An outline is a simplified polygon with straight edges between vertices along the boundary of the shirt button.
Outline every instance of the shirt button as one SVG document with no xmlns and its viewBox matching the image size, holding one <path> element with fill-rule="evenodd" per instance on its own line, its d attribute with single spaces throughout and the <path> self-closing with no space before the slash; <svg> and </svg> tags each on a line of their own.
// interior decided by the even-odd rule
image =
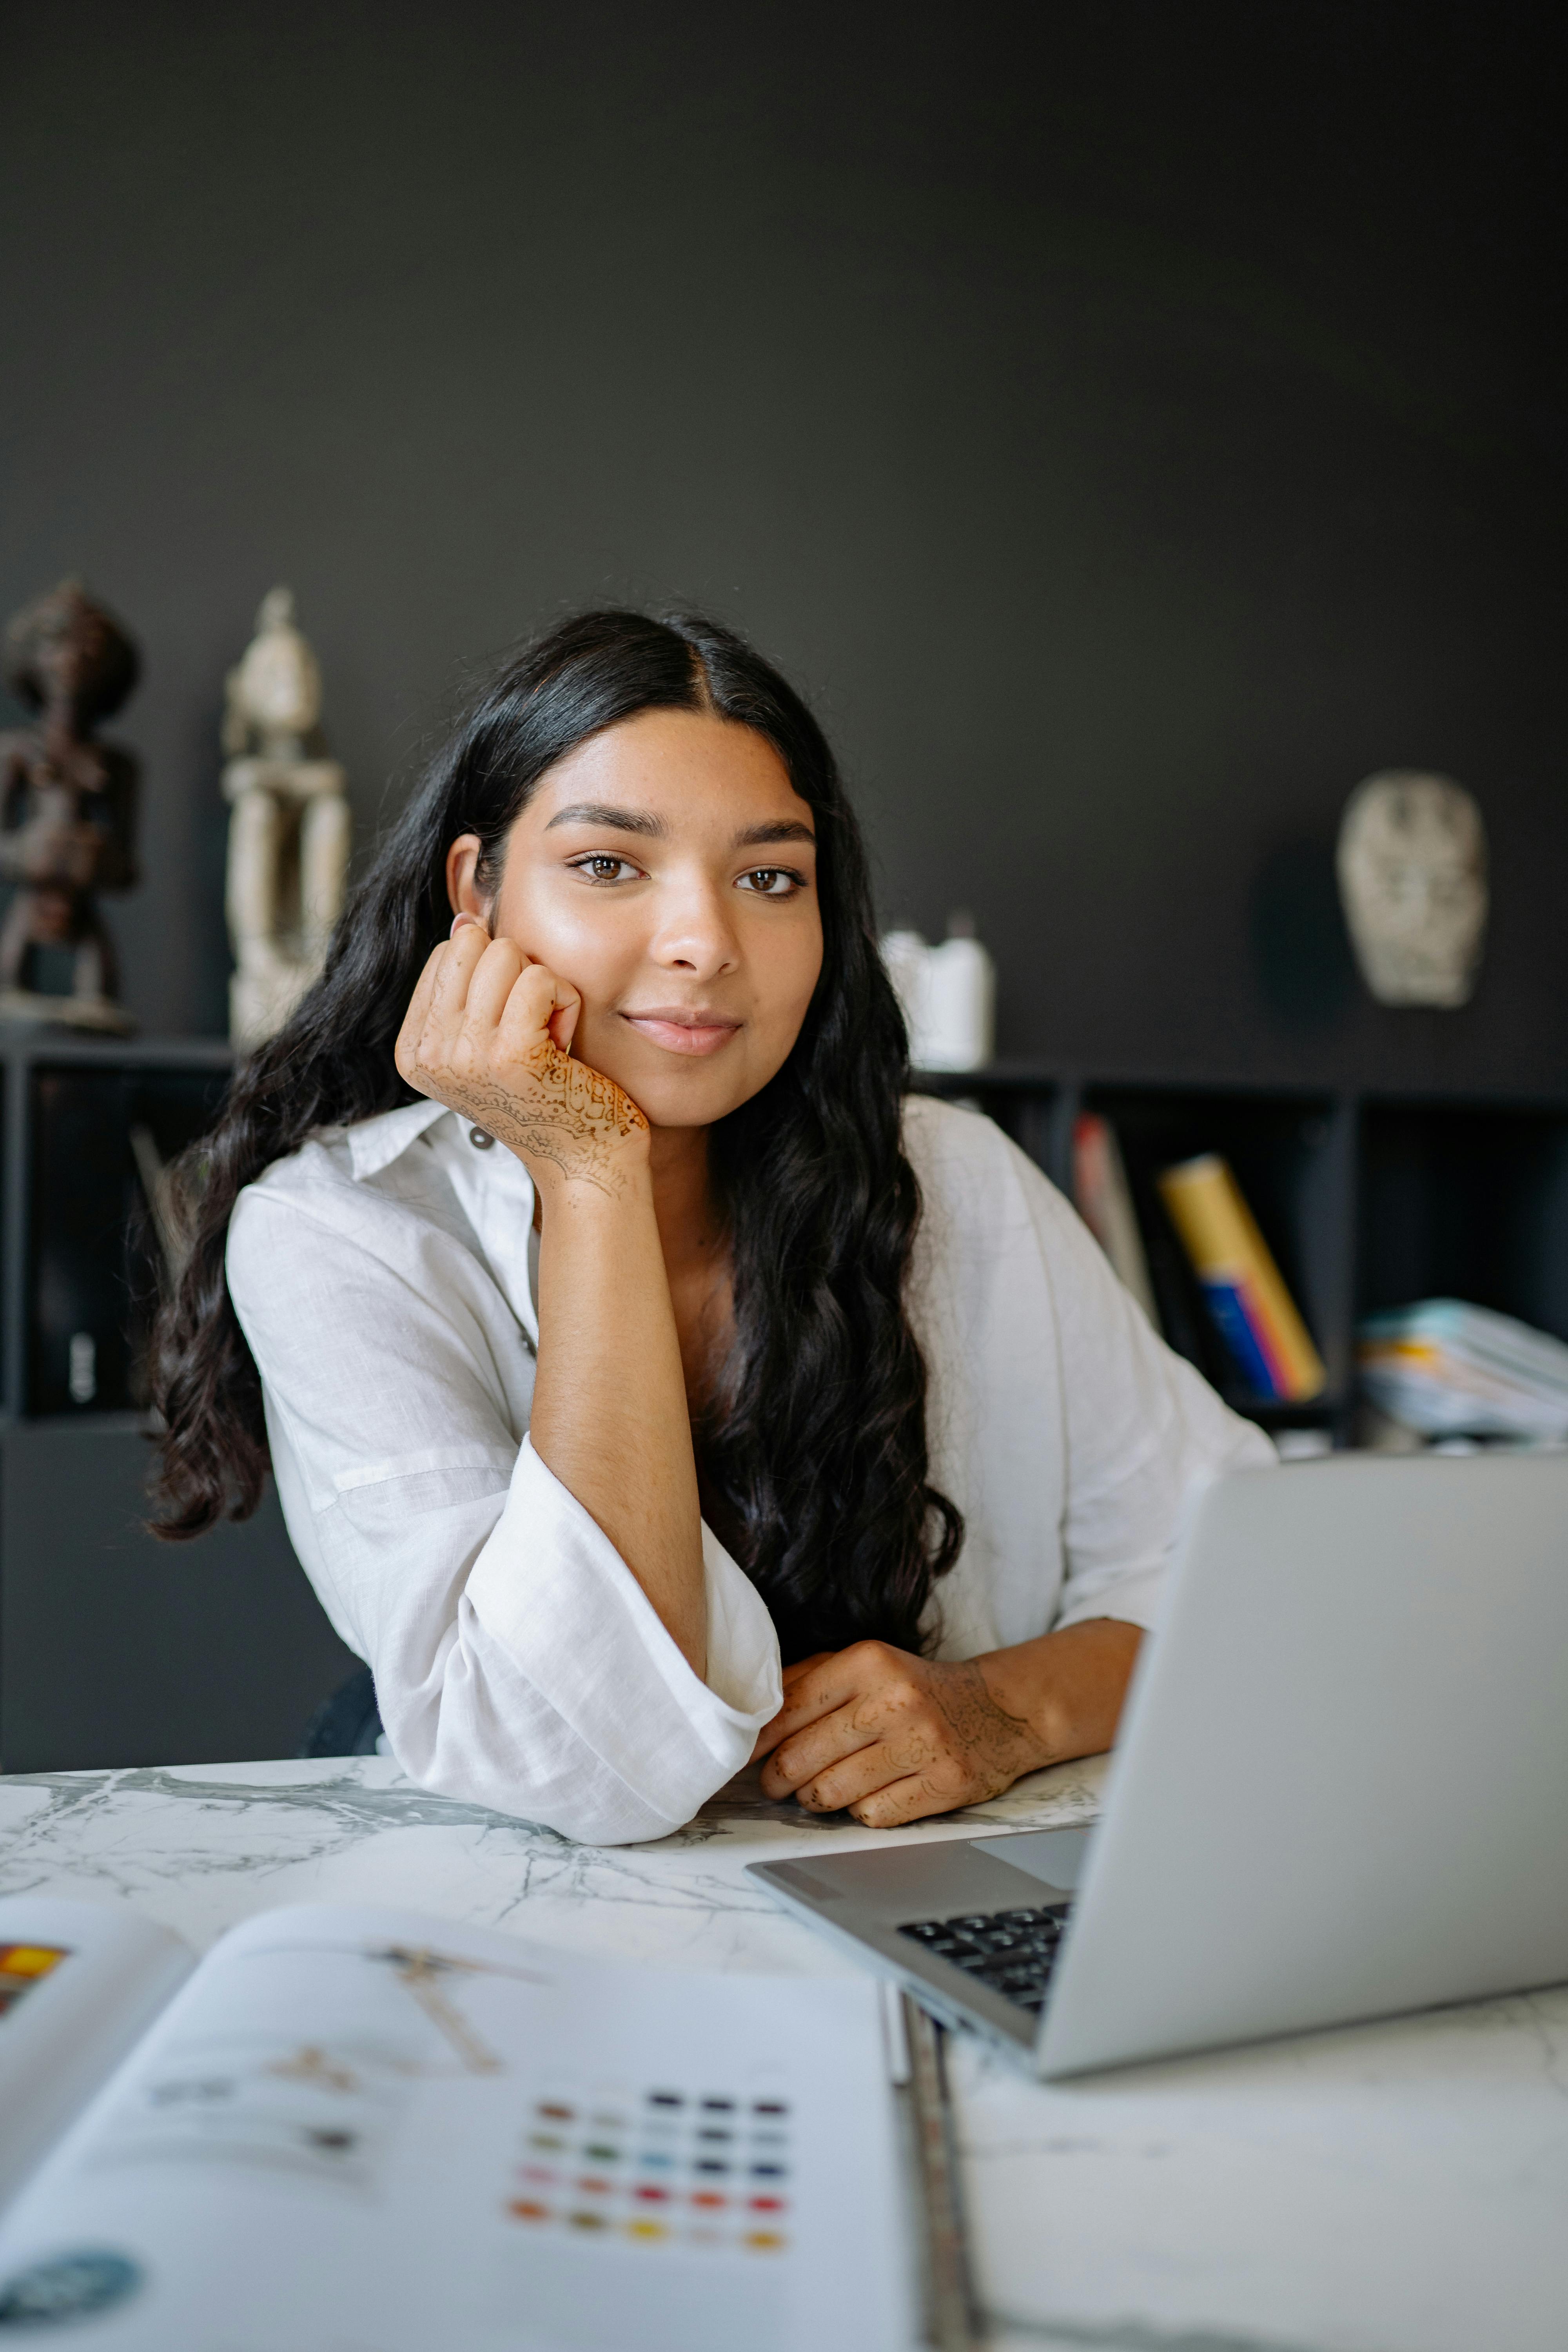
<svg viewBox="0 0 1568 2352">
<path fill-rule="evenodd" d="M 484 1150 L 491 1149 L 496 1139 L 493 1135 L 475 1126 L 470 1129 L 468 1139 L 472 1146 L 477 1150 Z"/>
</svg>

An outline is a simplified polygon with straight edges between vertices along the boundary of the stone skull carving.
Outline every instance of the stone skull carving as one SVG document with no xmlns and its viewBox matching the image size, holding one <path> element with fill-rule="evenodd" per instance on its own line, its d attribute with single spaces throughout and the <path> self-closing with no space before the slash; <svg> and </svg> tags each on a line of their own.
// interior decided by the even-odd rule
<svg viewBox="0 0 1568 2352">
<path fill-rule="evenodd" d="M 1469 1001 L 1479 962 L 1489 908 L 1486 835 L 1479 806 L 1469 793 L 1449 778 L 1418 772 L 1393 771 L 1370 775 L 1352 793 L 1342 820 L 1337 854 L 1339 885 L 1352 941 L 1365 982 L 1377 1001 L 1391 1005 L 1459 1006 Z"/>
</svg>

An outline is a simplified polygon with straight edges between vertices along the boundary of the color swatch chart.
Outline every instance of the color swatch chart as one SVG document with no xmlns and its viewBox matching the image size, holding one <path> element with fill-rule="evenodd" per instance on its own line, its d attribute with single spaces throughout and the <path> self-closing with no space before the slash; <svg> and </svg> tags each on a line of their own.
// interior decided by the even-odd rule
<svg viewBox="0 0 1568 2352">
<path fill-rule="evenodd" d="M 791 2168 L 789 2105 L 781 2098 L 658 2088 L 631 2101 L 553 2094 L 533 2102 L 505 2210 L 513 2220 L 534 2228 L 605 2233 L 642 2246 L 677 2244 L 768 2254 L 787 2247 Z"/>
</svg>

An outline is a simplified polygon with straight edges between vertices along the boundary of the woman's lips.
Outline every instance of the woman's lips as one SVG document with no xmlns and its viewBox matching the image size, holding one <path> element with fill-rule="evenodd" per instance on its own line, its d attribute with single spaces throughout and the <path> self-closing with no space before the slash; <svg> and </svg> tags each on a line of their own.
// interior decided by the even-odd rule
<svg viewBox="0 0 1568 2352">
<path fill-rule="evenodd" d="M 735 1035 L 742 1024 L 737 1021 L 714 1018 L 694 1018 L 671 1008 L 642 1013 L 624 1013 L 621 1016 L 635 1030 L 663 1049 L 685 1055 L 705 1055 L 716 1052 Z"/>
</svg>

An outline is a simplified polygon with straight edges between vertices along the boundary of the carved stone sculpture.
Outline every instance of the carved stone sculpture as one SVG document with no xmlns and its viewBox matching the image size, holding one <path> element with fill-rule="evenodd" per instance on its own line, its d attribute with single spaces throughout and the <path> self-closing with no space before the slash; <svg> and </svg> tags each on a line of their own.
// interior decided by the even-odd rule
<svg viewBox="0 0 1568 2352">
<path fill-rule="evenodd" d="M 1489 908 L 1486 835 L 1479 810 L 1472 796 L 1454 781 L 1439 775 L 1401 771 L 1375 773 L 1358 786 L 1346 805 L 1339 836 L 1337 864 L 1342 898 L 1357 961 L 1371 993 L 1385 1004 L 1457 1007 L 1469 1001 L 1479 963 Z"/>
<path fill-rule="evenodd" d="M 0 1018 L 47 1019 L 100 1030 L 129 1031 L 135 1024 L 114 1001 L 118 982 L 114 950 L 95 900 L 97 892 L 129 888 L 139 879 L 133 845 L 138 766 L 127 751 L 95 740 L 94 729 L 126 701 L 140 675 L 137 648 L 114 618 L 69 579 L 15 614 L 5 633 L 5 674 L 8 688 L 38 716 L 37 725 L 0 737 L 0 879 L 16 886 L 0 932 Z M 37 985 L 48 950 L 69 974 L 69 991 L 53 994 Z"/>
<path fill-rule="evenodd" d="M 227 682 L 223 746 L 230 757 L 223 772 L 223 789 L 231 804 L 226 908 L 237 966 L 230 991 L 231 1041 L 250 1049 L 276 1033 L 321 971 L 330 936 L 342 905 L 353 825 L 342 765 L 321 756 L 321 677 L 310 647 L 294 625 L 291 592 L 277 587 L 261 603 L 254 638 Z"/>
</svg>

